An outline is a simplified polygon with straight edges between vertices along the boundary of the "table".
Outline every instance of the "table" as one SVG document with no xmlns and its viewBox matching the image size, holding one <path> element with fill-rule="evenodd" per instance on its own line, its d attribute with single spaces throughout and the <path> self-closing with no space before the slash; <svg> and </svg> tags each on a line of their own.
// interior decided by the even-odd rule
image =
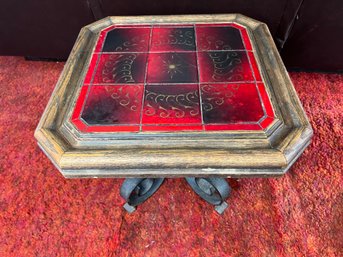
<svg viewBox="0 0 343 257">
<path fill-rule="evenodd" d="M 285 173 L 301 154 L 310 142 L 313 132 L 266 25 L 239 14 L 212 15 L 109 17 L 84 27 L 81 31 L 35 133 L 38 144 L 64 176 L 68 178 L 126 177 L 120 192 L 126 202 L 125 209 L 130 212 L 147 199 L 160 187 L 165 177 L 184 177 L 196 193 L 205 200 L 214 205 L 217 212 L 222 213 L 227 206 L 226 200 L 231 190 L 225 177 L 256 177 L 279 176 Z"/>
</svg>

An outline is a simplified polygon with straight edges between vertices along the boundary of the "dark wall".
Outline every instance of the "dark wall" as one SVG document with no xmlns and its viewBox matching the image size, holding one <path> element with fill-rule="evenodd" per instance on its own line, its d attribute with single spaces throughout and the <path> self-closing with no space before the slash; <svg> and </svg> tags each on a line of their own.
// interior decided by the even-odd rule
<svg viewBox="0 0 343 257">
<path fill-rule="evenodd" d="M 112 15 L 147 15 L 170 14 L 240 13 L 267 23 L 276 43 L 280 50 L 286 65 L 289 69 L 296 68 L 306 70 L 336 71 L 343 70 L 343 55 L 340 51 L 339 46 L 343 45 L 343 1 L 339 0 L 326 1 L 312 0 L 252 0 L 248 1 L 236 0 L 196 0 L 171 1 L 161 0 L 69 0 L 50 1 L 36 0 L 11 0 L 1 2 L 0 15 L 0 55 L 20 55 L 41 58 L 47 58 L 66 59 L 81 27 L 101 18 Z"/>
<path fill-rule="evenodd" d="M 94 17 L 86 1 L 82 0 L 69 0 L 47 1 L 39 0 L 8 0 L 6 1 L 0 0 L 1 4 L 0 11 L 0 55 L 15 55 L 28 56 L 63 59 L 67 58 L 81 28 L 82 27 L 94 21 Z"/>
<path fill-rule="evenodd" d="M 119 1 L 118 0 L 116 5 L 113 4 L 113 0 L 102 0 L 102 9 L 105 16 L 112 15 L 139 15 L 150 14 L 154 15 L 183 14 L 198 14 L 221 13 L 240 13 L 250 17 L 267 23 L 272 33 L 276 32 L 280 22 L 287 0 L 280 0 L 276 1 L 270 0 L 264 0 L 262 5 L 260 0 L 251 0 L 247 1 L 237 0 L 196 0 L 170 1 L 162 0 L 158 1 L 154 0 L 133 1 L 135 0 Z M 271 15 L 270 9 L 274 11 Z"/>
<path fill-rule="evenodd" d="M 282 56 L 286 66 L 295 69 L 300 69 L 324 71 L 343 71 L 343 51 L 341 50 L 343 46 L 343 1 L 330 0 L 324 1 L 320 1 L 316 0 L 312 1 L 304 1 L 298 13 L 298 17 L 295 22 L 287 41 L 281 51 Z"/>
</svg>

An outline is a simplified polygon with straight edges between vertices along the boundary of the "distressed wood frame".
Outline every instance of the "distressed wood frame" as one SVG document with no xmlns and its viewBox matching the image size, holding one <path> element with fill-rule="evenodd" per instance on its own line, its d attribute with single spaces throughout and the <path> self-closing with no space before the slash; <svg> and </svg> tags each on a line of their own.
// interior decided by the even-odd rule
<svg viewBox="0 0 343 257">
<path fill-rule="evenodd" d="M 189 176 L 202 177 L 211 176 L 234 177 L 245 177 L 276 176 L 284 174 L 301 154 L 310 142 L 313 132 L 291 81 L 275 46 L 266 24 L 262 23 L 239 14 L 223 14 L 217 15 L 142 16 L 132 17 L 108 17 L 82 28 L 58 82 L 35 132 L 35 136 L 41 148 L 65 177 L 182 177 Z M 234 22 L 246 28 L 248 32 L 261 74 L 273 106 L 277 119 L 264 131 L 255 131 L 185 132 L 105 133 L 80 133 L 69 120 L 90 61 L 91 54 L 95 46 L 97 38 L 101 30 L 113 24 L 221 23 Z"/>
</svg>

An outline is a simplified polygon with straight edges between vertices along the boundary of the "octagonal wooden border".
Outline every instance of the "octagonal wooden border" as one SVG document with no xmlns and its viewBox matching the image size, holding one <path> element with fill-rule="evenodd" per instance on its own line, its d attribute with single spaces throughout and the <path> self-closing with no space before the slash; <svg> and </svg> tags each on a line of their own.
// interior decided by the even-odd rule
<svg viewBox="0 0 343 257">
<path fill-rule="evenodd" d="M 216 15 L 143 16 L 133 17 L 108 17 L 84 27 L 81 31 L 54 91 L 35 133 L 38 143 L 42 149 L 64 176 L 69 177 L 131 177 L 216 176 L 236 177 L 245 176 L 270 176 L 283 174 L 300 155 L 309 143 L 313 132 L 285 68 L 279 55 L 266 25 L 262 23 L 238 14 L 224 14 Z M 121 133 L 85 134 L 81 133 L 70 123 L 69 119 L 77 94 L 90 61 L 90 57 L 96 42 L 98 35 L 102 29 L 113 24 L 119 24 L 194 23 L 213 23 L 234 22 L 246 28 L 252 43 L 252 47 L 257 53 L 256 58 L 266 87 L 278 119 L 264 131 L 238 132 L 233 131 L 212 133 L 187 132 L 183 133 L 148 133 L 140 134 Z"/>
</svg>

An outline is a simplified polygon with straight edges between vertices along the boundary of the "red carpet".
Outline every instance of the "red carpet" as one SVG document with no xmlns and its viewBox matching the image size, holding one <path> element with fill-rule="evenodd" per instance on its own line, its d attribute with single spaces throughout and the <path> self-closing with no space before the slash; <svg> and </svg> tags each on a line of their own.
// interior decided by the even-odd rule
<svg viewBox="0 0 343 257">
<path fill-rule="evenodd" d="M 312 123 L 314 130 L 313 142 L 288 173 L 280 179 L 242 179 L 238 182 L 231 180 L 234 189 L 229 200 L 230 208 L 221 216 L 217 215 L 212 208 L 193 193 L 183 179 L 168 179 L 156 194 L 131 215 L 123 211 L 119 191 L 122 180 L 116 179 L 69 180 L 63 178 L 37 146 L 33 134 L 35 128 L 62 69 L 64 63 L 30 62 L 18 57 L 0 57 L 0 64 L 0 256 L 181 256 L 343 256 L 343 186 L 342 163 L 342 109 L 343 75 L 327 74 L 292 73 L 291 77 Z"/>
</svg>

